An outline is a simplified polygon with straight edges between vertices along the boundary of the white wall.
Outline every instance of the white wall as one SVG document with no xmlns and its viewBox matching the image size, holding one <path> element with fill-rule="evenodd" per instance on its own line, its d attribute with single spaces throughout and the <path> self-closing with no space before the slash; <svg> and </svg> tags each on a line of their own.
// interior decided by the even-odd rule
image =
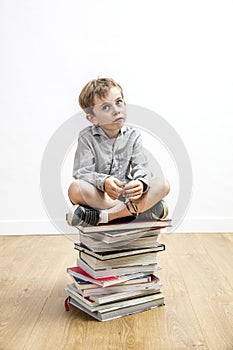
<svg viewBox="0 0 233 350">
<path fill-rule="evenodd" d="M 77 97 L 80 90 L 87 81 L 98 76 L 111 76 L 123 86 L 127 102 L 149 108 L 163 117 L 177 130 L 189 153 L 192 162 L 194 181 L 192 201 L 185 220 L 178 230 L 199 231 L 233 231 L 233 161 L 232 157 L 233 107 L 232 103 L 233 89 L 233 53 L 232 44 L 233 22 L 233 4 L 231 0 L 163 1 L 119 1 L 99 0 L 41 1 L 31 0 L 13 1 L 2 0 L 0 13 L 1 43 L 0 68 L 1 125 L 0 132 L 1 165 L 0 198 L 0 234 L 57 232 L 55 228 L 50 224 L 42 204 L 40 192 L 40 165 L 44 150 L 50 138 L 59 126 L 80 110 L 77 103 Z M 175 180 L 169 172 L 167 176 L 175 190 Z M 71 180 L 71 173 L 64 179 L 63 171 L 63 185 Z M 171 193 L 171 203 L 175 196 Z"/>
</svg>

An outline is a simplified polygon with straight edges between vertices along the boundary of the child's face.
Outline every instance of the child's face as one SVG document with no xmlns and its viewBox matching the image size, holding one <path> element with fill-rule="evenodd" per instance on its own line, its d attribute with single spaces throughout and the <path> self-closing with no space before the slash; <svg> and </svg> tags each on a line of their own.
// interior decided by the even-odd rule
<svg viewBox="0 0 233 350">
<path fill-rule="evenodd" d="M 108 95 L 104 98 L 100 99 L 96 95 L 94 99 L 93 115 L 88 115 L 87 117 L 90 122 L 101 127 L 105 131 L 119 131 L 125 123 L 126 117 L 126 105 L 122 97 L 120 90 L 116 87 L 112 87 L 109 91 Z"/>
</svg>

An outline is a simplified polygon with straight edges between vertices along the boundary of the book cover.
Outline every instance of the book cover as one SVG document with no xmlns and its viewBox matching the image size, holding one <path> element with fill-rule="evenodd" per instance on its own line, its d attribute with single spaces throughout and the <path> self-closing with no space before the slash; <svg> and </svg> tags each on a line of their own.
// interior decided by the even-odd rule
<svg viewBox="0 0 233 350">
<path fill-rule="evenodd" d="M 138 238 L 144 237 L 147 236 L 151 236 L 158 237 L 158 233 L 161 231 L 156 230 L 140 230 L 135 233 L 131 234 L 132 233 L 128 231 L 123 234 L 120 235 L 116 234 L 107 234 L 104 232 L 96 232 L 84 233 L 80 231 L 80 237 L 85 236 L 83 237 L 88 237 L 102 242 L 111 244 L 114 243 L 129 242 Z"/>
<path fill-rule="evenodd" d="M 90 299 L 98 304 L 104 304 L 112 302 L 114 302 L 122 300 L 128 300 L 128 299 L 137 297 L 156 293 L 160 291 L 160 289 L 149 289 L 147 290 L 134 290 L 121 292 L 113 293 L 106 295 L 93 295 L 89 296 Z"/>
<path fill-rule="evenodd" d="M 68 286 L 65 289 L 66 293 L 74 299 L 80 304 L 86 308 L 90 311 L 93 312 L 97 311 L 104 312 L 110 311 L 116 309 L 123 308 L 127 306 L 139 304 L 149 301 L 160 299 L 163 296 L 161 292 L 151 293 L 149 291 L 147 295 L 133 297 L 129 299 L 119 301 L 111 302 L 104 304 L 99 304 L 93 301 L 89 298 L 87 297 L 83 297 Z"/>
<path fill-rule="evenodd" d="M 131 290 L 116 292 L 114 292 L 106 294 L 102 294 L 96 295 L 98 294 L 92 294 L 88 296 L 83 296 L 76 287 L 75 283 L 71 283 L 73 284 L 68 284 L 68 288 L 76 293 L 80 294 L 83 298 L 89 302 L 94 302 L 98 304 L 106 304 L 112 302 L 123 300 L 128 300 L 128 299 L 137 297 L 141 296 L 154 294 L 160 291 L 159 288 L 155 289 L 156 288 L 145 289 Z"/>
<path fill-rule="evenodd" d="M 149 236 L 138 238 L 133 239 L 129 241 L 122 241 L 114 243 L 106 243 L 102 241 L 102 242 L 93 238 L 85 236 L 86 235 L 80 235 L 80 242 L 84 245 L 90 250 L 97 252 L 120 250 L 126 250 L 144 247 L 144 248 L 153 246 L 156 244 L 157 238 L 156 236 Z"/>
<path fill-rule="evenodd" d="M 73 276 L 100 286 L 105 287 L 113 285 L 127 281 L 137 277 L 141 277 L 145 275 L 145 273 L 139 272 L 141 273 L 137 273 L 130 275 L 122 275 L 124 274 L 118 275 L 114 275 L 108 274 L 108 276 L 107 276 L 96 278 L 87 273 L 86 271 L 79 266 L 74 266 L 76 267 L 71 267 L 67 268 L 67 273 L 68 273 Z"/>
<path fill-rule="evenodd" d="M 97 258 L 83 252 L 80 252 L 79 255 L 80 259 L 87 263 L 91 268 L 96 270 L 100 269 L 117 268 L 131 267 L 141 265 L 147 265 L 156 263 L 157 252 L 153 252 L 137 254 L 126 256 L 121 257 L 117 257 L 113 259 L 101 260 Z"/>
<path fill-rule="evenodd" d="M 165 245 L 158 242 L 156 242 L 152 247 L 142 248 L 129 249 L 112 251 L 108 252 L 100 252 L 98 253 L 94 252 L 87 247 L 81 243 L 76 243 L 74 244 L 74 248 L 80 252 L 87 254 L 97 259 L 102 261 L 106 260 L 113 259 L 130 256 L 131 255 L 143 254 L 146 253 L 157 252 L 165 250 Z"/>
<path fill-rule="evenodd" d="M 110 289 L 114 289 L 116 287 L 120 287 L 119 291 L 123 288 L 136 288 L 136 286 L 141 286 L 146 285 L 150 282 L 155 283 L 159 281 L 158 277 L 154 275 L 145 275 L 138 277 L 116 284 L 104 287 L 101 286 L 87 281 L 81 280 L 81 279 L 71 275 L 71 277 L 77 288 L 80 292 L 81 293 L 88 295 L 89 293 L 94 294 L 99 294 L 103 293 L 107 294 Z"/>
<path fill-rule="evenodd" d="M 116 232 L 121 231 L 125 231 L 139 229 L 158 229 L 161 227 L 166 227 L 171 224 L 171 219 L 158 219 L 160 220 L 150 221 L 144 221 L 136 220 L 132 222 L 119 224 L 120 223 L 108 224 L 102 224 L 95 226 L 78 226 L 78 229 L 84 233 L 97 232 L 107 232 L 114 231 Z"/>
<path fill-rule="evenodd" d="M 130 275 L 136 273 L 153 274 L 156 272 L 160 271 L 161 269 L 157 264 L 157 263 L 146 265 L 129 266 L 125 267 L 117 268 L 106 268 L 95 270 L 93 269 L 86 263 L 81 259 L 77 259 L 77 265 L 81 267 L 84 270 L 90 275 L 96 279 L 98 278 L 112 276 L 126 275 Z"/>
<path fill-rule="evenodd" d="M 87 309 L 71 297 L 68 297 L 69 301 L 69 305 L 70 304 L 84 312 L 88 314 L 99 321 L 103 322 L 126 316 L 132 314 L 149 310 L 154 308 L 159 307 L 164 305 L 164 298 L 157 299 L 150 301 L 145 302 L 141 304 L 131 305 L 130 306 L 114 310 L 102 313 L 98 312 L 92 312 Z M 67 306 L 66 309 L 68 311 Z"/>
<path fill-rule="evenodd" d="M 162 285 L 159 280 L 158 282 L 152 281 L 154 282 L 140 282 L 131 284 L 127 284 L 127 282 L 118 285 L 106 287 L 106 288 L 99 287 L 84 289 L 79 285 L 75 282 L 74 282 L 77 289 L 78 293 L 85 297 L 94 295 L 95 296 L 102 296 L 111 294 L 116 293 L 132 291 L 157 289 L 158 290 L 162 288 Z"/>
</svg>

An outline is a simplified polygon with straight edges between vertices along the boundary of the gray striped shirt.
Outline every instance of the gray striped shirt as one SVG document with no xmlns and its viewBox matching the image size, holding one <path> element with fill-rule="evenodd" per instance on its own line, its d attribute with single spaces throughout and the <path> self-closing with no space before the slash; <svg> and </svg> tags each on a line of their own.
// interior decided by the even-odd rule
<svg viewBox="0 0 233 350">
<path fill-rule="evenodd" d="M 99 126 L 93 125 L 82 130 L 79 135 L 77 148 L 74 161 L 73 176 L 76 179 L 82 179 L 92 184 L 101 191 L 104 191 L 104 183 L 107 177 L 112 176 L 122 181 L 130 182 L 128 181 L 139 179 L 144 183 L 144 192 L 148 190 L 149 180 L 146 169 L 147 165 L 147 160 L 142 147 L 141 135 L 139 131 L 125 124 L 121 129 L 113 145 L 113 143 Z"/>
</svg>

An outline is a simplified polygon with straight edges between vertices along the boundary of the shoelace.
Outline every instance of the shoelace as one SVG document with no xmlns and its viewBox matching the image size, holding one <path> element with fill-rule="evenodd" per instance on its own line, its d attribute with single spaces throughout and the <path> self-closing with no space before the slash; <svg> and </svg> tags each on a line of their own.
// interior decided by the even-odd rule
<svg viewBox="0 0 233 350">
<path fill-rule="evenodd" d="M 83 219 L 85 224 L 88 225 L 96 225 L 98 221 L 98 214 L 96 210 L 92 209 L 88 209 L 86 208 L 84 213 L 84 217 Z"/>
<path fill-rule="evenodd" d="M 137 217 L 139 215 L 137 206 L 133 201 L 126 198 L 124 202 L 124 203 L 126 206 L 128 210 L 132 216 Z"/>
</svg>

